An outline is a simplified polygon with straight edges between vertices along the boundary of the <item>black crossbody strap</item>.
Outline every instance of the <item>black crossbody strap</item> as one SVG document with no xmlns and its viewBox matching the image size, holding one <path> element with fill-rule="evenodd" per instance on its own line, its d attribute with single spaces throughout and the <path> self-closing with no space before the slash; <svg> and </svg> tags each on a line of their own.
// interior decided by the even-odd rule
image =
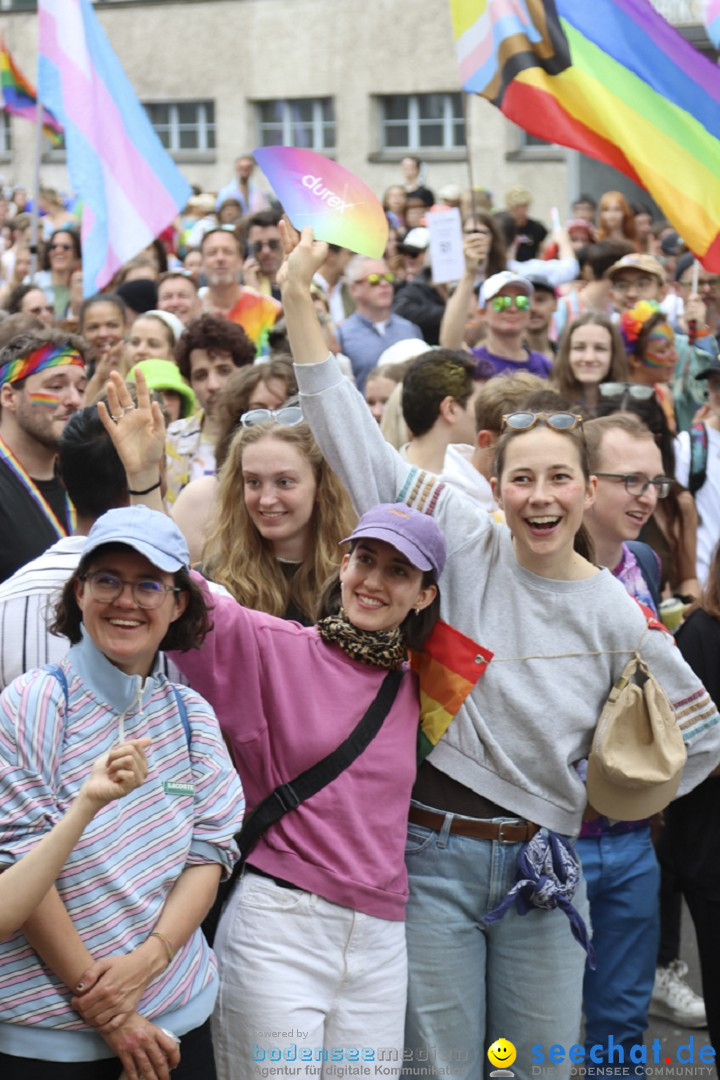
<svg viewBox="0 0 720 1080">
<path fill-rule="evenodd" d="M 375 698 L 362 718 L 347 738 L 331 753 L 291 781 L 280 786 L 264 799 L 246 819 L 236 838 L 242 856 L 234 868 L 232 880 L 236 877 L 247 857 L 263 833 L 286 814 L 314 795 L 338 777 L 363 752 L 378 733 L 392 706 L 404 674 L 403 669 L 395 669 L 386 675 Z"/>
</svg>

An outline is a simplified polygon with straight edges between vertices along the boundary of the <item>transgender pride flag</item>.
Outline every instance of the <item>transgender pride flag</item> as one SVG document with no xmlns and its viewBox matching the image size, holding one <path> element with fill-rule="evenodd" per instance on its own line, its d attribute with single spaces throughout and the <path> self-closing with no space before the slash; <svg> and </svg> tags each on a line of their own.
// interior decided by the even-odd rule
<svg viewBox="0 0 720 1080">
<path fill-rule="evenodd" d="M 104 286 L 123 263 L 147 246 L 174 218 L 192 191 L 159 141 L 88 0 L 38 0 L 39 38 L 38 97 L 64 126 L 68 169 L 73 189 L 82 201 L 83 280 L 86 297 Z"/>
<path fill-rule="evenodd" d="M 720 0 L 705 0 L 705 9 L 704 20 L 710 40 L 717 50 L 720 46 Z"/>
</svg>

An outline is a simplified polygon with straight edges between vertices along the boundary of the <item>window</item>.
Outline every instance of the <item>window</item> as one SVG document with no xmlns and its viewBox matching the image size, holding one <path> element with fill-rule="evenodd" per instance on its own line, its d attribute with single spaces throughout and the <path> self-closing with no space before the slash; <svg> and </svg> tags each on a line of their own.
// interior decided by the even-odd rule
<svg viewBox="0 0 720 1080">
<path fill-rule="evenodd" d="M 0 154 L 10 154 L 12 151 L 12 135 L 9 115 L 2 110 L 0 122 Z"/>
<path fill-rule="evenodd" d="M 144 104 L 150 120 L 164 147 L 172 153 L 179 153 L 197 151 L 214 151 L 216 146 L 215 135 L 215 118 L 214 101 L 202 102 L 160 103 Z"/>
<path fill-rule="evenodd" d="M 303 98 L 284 100 L 262 101 L 257 103 L 258 133 L 260 146 L 283 145 L 311 149 L 320 152 L 335 151 L 335 125 L 334 102 L 332 98 Z"/>
<path fill-rule="evenodd" d="M 383 150 L 465 149 L 465 129 L 461 93 L 426 93 L 426 94 L 385 96 L 380 98 L 381 112 L 381 145 Z"/>
</svg>

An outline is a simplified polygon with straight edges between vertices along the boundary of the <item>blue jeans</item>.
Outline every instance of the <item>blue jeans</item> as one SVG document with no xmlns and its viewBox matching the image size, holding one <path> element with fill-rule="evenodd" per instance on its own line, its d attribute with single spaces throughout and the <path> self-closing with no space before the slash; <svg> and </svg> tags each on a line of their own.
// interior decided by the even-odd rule
<svg viewBox="0 0 720 1080">
<path fill-rule="evenodd" d="M 584 838 L 577 841 L 577 849 L 586 879 L 597 964 L 596 972 L 586 971 L 584 983 L 585 1043 L 588 1048 L 594 1044 L 607 1046 L 610 1034 L 615 1044 L 623 1045 L 627 1067 L 630 1046 L 642 1043 L 648 1020 L 648 1008 L 654 980 L 659 937 L 659 869 L 648 825 L 627 833 Z M 631 1064 L 627 1075 L 635 1075 L 635 1066 Z"/>
<path fill-rule="evenodd" d="M 486 1047 L 499 1038 L 510 1040 L 518 1050 L 515 1062 L 509 1066 L 517 1080 L 532 1078 L 532 1046 L 543 1043 L 546 1066 L 549 1046 L 560 1043 L 567 1048 L 578 1042 L 581 1017 L 581 992 L 586 953 L 572 936 L 569 921 L 560 910 L 534 910 L 521 917 L 513 906 L 500 921 L 486 926 L 483 917 L 499 904 L 517 880 L 516 860 L 522 845 L 474 839 L 450 834 L 451 814 L 447 814 L 441 833 L 410 823 L 406 852 L 410 889 L 407 922 L 409 974 L 406 1052 L 414 1055 L 403 1071 L 403 1077 L 422 1076 L 447 1074 L 447 1065 L 462 1067 L 464 1080 L 483 1080 L 490 1068 L 486 1056 Z M 587 921 L 585 889 L 582 882 L 572 903 Z M 570 1065 L 555 1065 L 554 1080 L 569 1075 Z M 437 1072 L 425 1072 L 434 1062 Z"/>
</svg>

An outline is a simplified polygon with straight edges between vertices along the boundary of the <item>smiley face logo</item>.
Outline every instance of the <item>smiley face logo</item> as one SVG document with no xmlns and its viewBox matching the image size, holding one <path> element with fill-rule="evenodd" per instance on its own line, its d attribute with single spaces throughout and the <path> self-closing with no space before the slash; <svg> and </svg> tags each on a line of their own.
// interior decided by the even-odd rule
<svg viewBox="0 0 720 1080">
<path fill-rule="evenodd" d="M 516 1048 L 510 1041 L 504 1038 L 499 1038 L 489 1047 L 487 1055 L 491 1064 L 499 1068 L 507 1068 L 513 1064 L 516 1058 Z"/>
</svg>

